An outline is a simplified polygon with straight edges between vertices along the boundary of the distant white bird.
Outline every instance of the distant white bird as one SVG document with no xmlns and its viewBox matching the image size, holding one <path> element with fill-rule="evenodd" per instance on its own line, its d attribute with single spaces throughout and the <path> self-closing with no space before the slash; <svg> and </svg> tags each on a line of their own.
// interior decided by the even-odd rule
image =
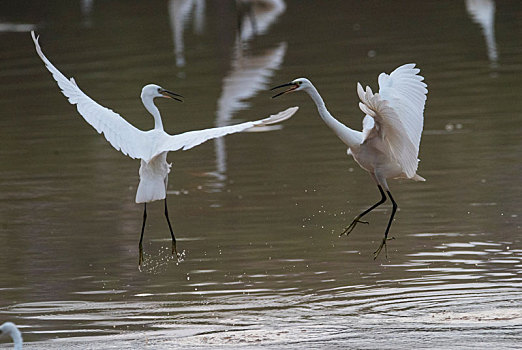
<svg viewBox="0 0 522 350">
<path fill-rule="evenodd" d="M 23 344 L 21 333 L 13 322 L 4 322 L 0 327 L 0 337 L 6 336 L 10 336 L 12 339 L 14 343 L 14 349 L 17 350 L 22 350 Z"/>
<path fill-rule="evenodd" d="M 80 90 L 73 78 L 67 79 L 44 55 L 33 31 L 32 36 L 38 54 L 45 64 L 46 68 L 51 72 L 62 92 L 77 109 L 84 119 L 106 138 L 113 147 L 132 158 L 141 160 L 141 165 L 139 170 L 140 180 L 137 191 L 136 203 L 144 203 L 143 221 L 139 245 L 139 264 L 143 262 L 142 249 L 142 244 L 146 218 L 146 203 L 158 200 L 165 199 L 165 214 L 172 238 L 172 253 L 177 254 L 175 237 L 169 220 L 166 197 L 167 182 L 171 164 L 167 163 L 166 159 L 168 151 L 186 150 L 194 147 L 208 140 L 226 135 L 281 122 L 289 118 L 297 111 L 299 107 L 293 107 L 265 119 L 228 126 L 187 132 L 176 135 L 169 135 L 164 131 L 161 117 L 159 111 L 152 101 L 157 97 L 166 97 L 180 101 L 181 96 L 153 84 L 146 85 L 142 90 L 141 97 L 144 106 L 153 116 L 155 123 L 154 129 L 147 131 L 143 131 L 136 128 L 116 113 L 98 104 Z"/>
<path fill-rule="evenodd" d="M 416 174 L 418 163 L 417 159 L 423 124 L 423 113 L 426 99 L 427 87 L 414 64 L 406 64 L 395 69 L 390 75 L 383 73 L 379 74 L 379 93 L 374 94 L 368 86 L 365 91 L 359 82 L 357 86 L 357 90 L 360 100 L 359 107 L 366 115 L 363 120 L 363 128 L 362 132 L 351 129 L 334 118 L 328 111 L 322 98 L 310 81 L 304 78 L 295 79 L 291 82 L 272 88 L 291 87 L 275 96 L 276 97 L 286 93 L 303 90 L 308 93 L 317 106 L 319 114 L 324 121 L 348 147 L 348 152 L 363 169 L 368 171 L 377 185 L 381 195 L 381 200 L 354 218 L 341 234 L 349 234 L 355 227 L 357 223 L 369 223 L 361 220 L 362 217 L 386 201 L 385 189 L 393 206 L 391 215 L 381 244 L 374 254 L 375 259 L 386 244 L 388 235 L 397 207 L 388 187 L 387 179 L 394 178 L 405 178 L 417 181 L 426 181 L 422 177 Z"/>
</svg>

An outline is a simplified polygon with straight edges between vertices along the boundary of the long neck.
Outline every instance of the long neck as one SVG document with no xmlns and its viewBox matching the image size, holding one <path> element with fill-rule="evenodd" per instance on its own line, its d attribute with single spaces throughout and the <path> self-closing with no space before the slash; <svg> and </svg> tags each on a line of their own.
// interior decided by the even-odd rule
<svg viewBox="0 0 522 350">
<path fill-rule="evenodd" d="M 14 349 L 17 350 L 22 350 L 22 342 L 23 344 L 22 337 L 20 331 L 16 330 L 17 331 L 11 332 L 11 336 L 13 340 L 14 344 Z"/>
<path fill-rule="evenodd" d="M 154 104 L 152 98 L 148 97 L 142 97 L 142 101 L 145 107 L 152 115 L 154 119 L 155 125 L 154 129 L 156 129 L 163 130 L 163 126 L 161 117 L 160 113 L 158 109 Z"/>
<path fill-rule="evenodd" d="M 305 90 L 309 95 L 315 103 L 321 118 L 336 134 L 345 144 L 351 148 L 356 148 L 361 144 L 362 140 L 362 133 L 354 130 L 346 126 L 333 117 L 327 109 L 325 104 L 322 98 L 316 88 L 312 84 L 312 87 Z"/>
</svg>

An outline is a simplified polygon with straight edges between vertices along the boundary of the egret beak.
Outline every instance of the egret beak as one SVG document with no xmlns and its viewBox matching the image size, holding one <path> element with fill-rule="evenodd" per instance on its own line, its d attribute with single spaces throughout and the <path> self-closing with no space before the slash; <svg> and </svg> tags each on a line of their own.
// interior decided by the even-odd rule
<svg viewBox="0 0 522 350">
<path fill-rule="evenodd" d="M 298 84 L 290 82 L 290 83 L 283 84 L 270 89 L 271 91 L 280 88 L 290 86 L 290 88 L 271 97 L 274 98 L 293 91 L 297 89 L 299 86 Z"/>
<path fill-rule="evenodd" d="M 179 97 L 183 97 L 183 96 L 167 90 L 163 89 L 162 88 L 159 92 L 161 93 L 163 97 L 173 99 L 178 101 L 183 102 Z"/>
</svg>

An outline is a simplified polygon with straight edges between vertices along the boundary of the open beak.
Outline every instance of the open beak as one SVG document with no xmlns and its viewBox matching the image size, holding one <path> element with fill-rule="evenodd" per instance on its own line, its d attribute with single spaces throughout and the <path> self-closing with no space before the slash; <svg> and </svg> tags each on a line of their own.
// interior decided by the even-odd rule
<svg viewBox="0 0 522 350">
<path fill-rule="evenodd" d="M 163 89 L 161 89 L 160 92 L 161 93 L 163 97 L 173 99 L 178 101 L 183 102 L 179 97 L 183 98 L 183 96 L 167 90 Z"/>
<path fill-rule="evenodd" d="M 271 97 L 274 98 L 293 91 L 298 88 L 298 85 L 294 83 L 290 82 L 292 83 L 288 83 L 280 85 L 270 89 L 270 90 L 274 90 L 279 88 L 286 87 L 290 86 L 290 88 L 277 94 Z"/>
</svg>

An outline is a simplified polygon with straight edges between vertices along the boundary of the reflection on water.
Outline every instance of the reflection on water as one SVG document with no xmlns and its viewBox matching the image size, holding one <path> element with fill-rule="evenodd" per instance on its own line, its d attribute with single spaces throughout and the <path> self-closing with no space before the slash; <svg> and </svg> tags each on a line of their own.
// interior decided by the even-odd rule
<svg viewBox="0 0 522 350">
<path fill-rule="evenodd" d="M 231 70 L 223 79 L 221 96 L 218 98 L 215 125 L 217 127 L 230 125 L 234 123 L 232 119 L 237 111 L 248 109 L 249 105 L 244 101 L 269 88 L 269 80 L 282 63 L 286 50 L 286 43 L 282 42 L 276 48 L 268 50 L 261 54 L 253 54 L 248 44 L 255 36 L 265 34 L 270 26 L 285 11 L 285 3 L 281 0 L 240 0 L 235 3 L 239 25 L 231 57 Z M 176 62 L 177 67 L 185 67 L 186 63 L 184 52 L 184 29 L 194 7 L 195 32 L 200 35 L 203 33 L 205 0 L 170 0 L 169 5 L 169 14 L 175 50 Z M 227 180 L 227 160 L 225 138 L 214 139 L 216 158 L 216 171 L 208 172 L 214 179 L 209 185 L 209 192 L 222 191 Z M 262 131 L 278 129 L 282 126 L 278 125 L 266 128 Z"/>
<path fill-rule="evenodd" d="M 284 11 L 285 7 L 283 1 L 249 1 L 241 0 L 238 4 L 240 10 L 238 14 L 241 24 L 234 44 L 230 71 L 223 79 L 221 96 L 218 98 L 215 124 L 217 127 L 230 125 L 235 113 L 242 110 L 248 109 L 249 105 L 245 100 L 253 97 L 260 92 L 268 89 L 270 80 L 274 73 L 282 64 L 286 51 L 287 46 L 285 42 L 281 42 L 276 48 L 270 49 L 260 54 L 253 54 L 248 51 L 247 42 L 252 39 L 254 35 L 260 35 L 265 33 L 271 23 Z M 216 171 L 211 173 L 216 179 L 212 190 L 222 190 L 227 178 L 226 150 L 225 139 L 221 138 L 214 141 L 216 157 Z M 280 128 L 280 124 L 265 129 L 265 131 Z"/>
<path fill-rule="evenodd" d="M 81 0 L 80 7 L 81 12 L 83 17 L 82 24 L 86 27 L 90 27 L 92 24 L 92 20 L 91 20 L 94 2 L 94 0 Z"/>
<path fill-rule="evenodd" d="M 209 263 L 199 262 L 199 269 L 187 272 L 185 286 L 173 291 L 150 285 L 145 292 L 136 293 L 133 285 L 124 289 L 102 288 L 76 293 L 70 302 L 53 301 L 18 303 L 7 310 L 6 314 L 17 315 L 40 325 L 32 334 L 44 336 L 49 333 L 44 325 L 50 322 L 68 333 L 74 342 L 63 339 L 44 343 L 51 348 L 59 348 L 65 344 L 86 344 L 93 341 L 105 341 L 109 335 L 113 342 L 125 348 L 155 346 L 181 349 L 190 346 L 256 345 L 261 344 L 270 348 L 299 348 L 303 339 L 312 344 L 382 344 L 394 339 L 391 349 L 418 346 L 419 336 L 428 337 L 433 344 L 453 339 L 451 348 L 468 343 L 467 337 L 481 334 L 481 344 L 490 344 L 495 348 L 519 338 L 522 309 L 520 305 L 520 265 L 522 261 L 522 250 L 511 249 L 512 242 L 497 243 L 493 242 L 468 241 L 468 243 L 448 244 L 436 247 L 437 251 L 413 254 L 401 264 L 383 265 L 386 271 L 374 275 L 316 267 L 317 259 L 294 259 L 285 262 L 287 266 L 308 265 L 308 271 L 289 270 L 279 274 L 269 271 L 265 274 L 250 268 L 232 281 L 222 280 L 222 270 L 209 268 Z M 93 276 L 84 276 L 76 281 L 80 284 L 98 284 Z M 394 270 L 400 270 L 402 277 L 389 279 Z M 348 285 L 342 282 L 348 275 L 353 282 Z M 376 332 L 368 341 L 367 332 Z M 106 303 L 107 298 L 116 299 Z M 111 278 L 103 283 L 110 284 Z"/>
<path fill-rule="evenodd" d="M 222 92 L 217 102 L 217 107 L 215 124 L 217 127 L 229 125 L 235 122 L 232 119 L 235 113 L 249 107 L 245 100 L 254 96 L 261 91 L 267 89 L 269 81 L 275 70 L 279 68 L 283 60 L 286 50 L 286 43 L 281 43 L 277 48 L 268 50 L 264 54 L 254 55 L 244 55 L 241 42 L 236 42 L 234 54 L 234 58 L 232 62 L 232 69 L 228 75 L 224 77 L 223 82 Z M 225 139 L 221 138 L 214 140 L 216 159 L 216 171 L 209 174 L 217 178 L 212 187 L 216 190 L 221 190 L 227 178 L 227 161 Z M 267 131 L 281 128 L 281 125 L 275 125 L 266 128 L 262 131 Z"/>
<path fill-rule="evenodd" d="M 185 27 L 190 19 L 191 12 L 194 10 L 194 14 L 193 18 L 194 24 L 194 29 L 196 34 L 202 34 L 204 30 L 204 22 L 205 0 L 170 0 L 168 6 L 168 10 L 173 41 L 175 58 L 177 67 L 180 68 L 184 67 L 186 63 L 184 51 L 184 33 Z"/>
<path fill-rule="evenodd" d="M 286 7 L 284 0 L 237 0 L 239 31 L 238 35 L 240 41 L 244 43 L 250 40 L 257 35 L 264 35 L 272 24 L 275 23 L 276 19 L 285 11 Z"/>
<path fill-rule="evenodd" d="M 289 0 L 265 27 L 255 10 L 270 10 L 270 3 L 205 2 L 201 18 L 193 1 L 185 25 L 199 17 L 204 31 L 182 37 L 186 79 L 179 79 L 169 24 L 172 2 L 162 8 L 145 2 L 96 2 L 89 27 L 82 25 L 84 15 L 76 2 L 22 4 L 24 8 L 44 6 L 37 11 L 21 11 L 18 4 L 0 5 L 5 23 L 38 23 L 48 51 L 66 72 L 73 72 L 88 94 L 92 90 L 139 127 L 148 127 L 135 87 L 154 81 L 184 92 L 188 100 L 180 106 L 161 105 L 166 127 L 178 132 L 252 119 L 302 102 L 301 111 L 278 132 L 230 136 L 226 145 L 204 145 L 190 153 L 178 152 L 169 160 L 176 164 L 174 177 L 169 185 L 171 218 L 187 255 L 179 264 L 171 259 L 161 207 L 151 204 L 148 256 L 143 273 L 136 270 L 136 236 L 142 208 L 131 203 L 136 191 L 135 162 L 124 158 L 88 127 L 58 92 L 36 56 L 28 33 L 5 32 L 0 35 L 0 128 L 3 132 L 0 155 L 0 319 L 19 323 L 28 349 L 175 349 L 224 347 L 281 349 L 324 348 L 438 348 L 516 348 L 522 340 L 522 261 L 520 197 L 521 185 L 515 180 L 520 165 L 521 66 L 519 7 L 515 0 L 494 3 L 495 29 L 499 33 L 497 79 L 490 79 L 491 63 L 483 59 L 483 39 L 467 11 L 479 2 L 408 2 L 397 12 L 396 2 L 378 1 L 366 4 L 342 0 L 322 3 Z M 377 73 L 413 60 L 421 66 L 430 87 L 421 152 L 422 172 L 428 182 L 391 184 L 400 206 L 387 259 L 372 260 L 371 251 L 381 237 L 391 206 L 371 214 L 371 223 L 343 240 L 335 234 L 374 198 L 367 190 L 370 180 L 350 162 L 306 98 L 275 102 L 264 89 L 274 83 L 305 75 L 317 82 L 333 113 L 351 125 L 360 121 L 354 82 L 374 80 Z M 219 191 L 206 191 L 208 179 L 197 175 L 215 169 L 225 176 Z M 10 349 L 8 340 L 0 339 L 0 348 Z"/>
<path fill-rule="evenodd" d="M 278 70 L 282 63 L 285 55 L 287 46 L 285 42 L 281 42 L 278 46 L 256 55 L 245 53 L 241 47 L 241 43 L 238 41 L 234 47 L 234 55 L 232 61 L 230 72 L 223 78 L 222 91 L 217 103 L 216 120 L 216 126 L 225 126 L 230 124 L 230 119 L 239 111 L 248 109 L 249 105 L 245 100 L 251 98 L 264 91 L 268 88 L 275 71 Z"/>
<path fill-rule="evenodd" d="M 495 23 L 495 2 L 492 0 L 466 0 L 466 8 L 472 19 L 481 26 L 485 38 L 488 56 L 489 59 L 493 68 L 497 67 L 498 58 L 494 27 Z"/>
<path fill-rule="evenodd" d="M 15 23 L 5 22 L 1 22 L 0 20 L 0 32 L 20 32 L 18 33 L 30 32 L 37 29 L 37 26 L 33 24 Z"/>
</svg>

